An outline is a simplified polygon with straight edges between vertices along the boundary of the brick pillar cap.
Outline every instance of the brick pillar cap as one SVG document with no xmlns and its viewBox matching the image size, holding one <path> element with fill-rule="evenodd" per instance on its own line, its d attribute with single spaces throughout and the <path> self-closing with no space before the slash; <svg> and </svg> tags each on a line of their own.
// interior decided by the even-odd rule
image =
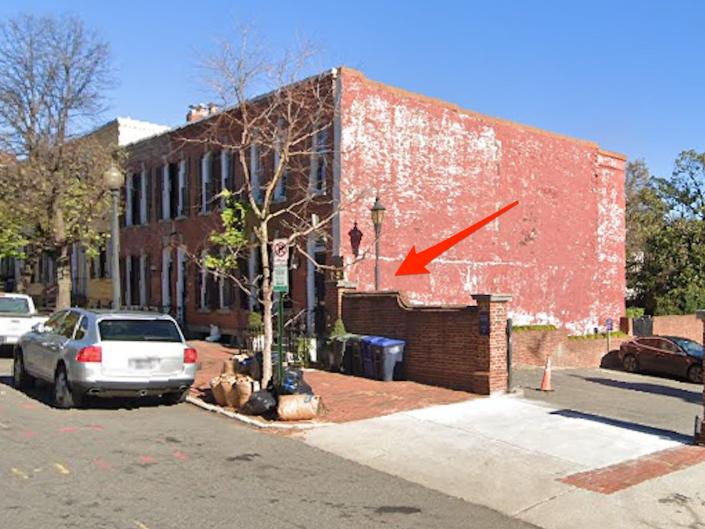
<svg viewBox="0 0 705 529">
<path fill-rule="evenodd" d="M 509 294 L 474 294 L 470 296 L 477 302 L 481 301 L 486 302 L 497 302 L 504 303 L 509 302 L 513 297 Z"/>
<path fill-rule="evenodd" d="M 697 319 L 704 321 L 705 321 L 705 310 L 701 310 L 696 310 L 696 315 Z"/>
</svg>

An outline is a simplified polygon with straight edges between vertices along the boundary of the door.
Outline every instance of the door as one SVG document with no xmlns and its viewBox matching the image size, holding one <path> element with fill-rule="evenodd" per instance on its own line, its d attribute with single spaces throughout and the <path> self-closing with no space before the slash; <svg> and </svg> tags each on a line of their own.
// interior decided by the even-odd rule
<svg viewBox="0 0 705 529">
<path fill-rule="evenodd" d="M 689 365 L 687 355 L 674 343 L 667 339 L 660 339 L 658 363 L 659 372 L 670 375 L 677 376 L 685 376 Z"/>
<path fill-rule="evenodd" d="M 325 297 L 326 291 L 325 270 L 317 267 L 315 271 L 314 282 L 314 332 L 318 338 L 325 336 L 326 328 L 326 314 Z M 325 266 L 326 262 L 326 252 L 315 252 L 315 260 L 316 264 Z"/>
<path fill-rule="evenodd" d="M 43 378 L 47 377 L 44 365 L 45 354 L 45 348 L 49 345 L 53 335 L 58 329 L 67 313 L 67 311 L 60 311 L 52 315 L 44 324 L 44 328 L 43 332 L 33 332 L 31 340 L 26 343 L 23 349 L 23 356 L 27 370 L 33 375 Z"/>
<path fill-rule="evenodd" d="M 67 343 L 73 338 L 76 327 L 80 319 L 80 314 L 74 311 L 69 311 L 63 319 L 57 330 L 49 335 L 45 341 L 45 345 L 43 348 L 42 367 L 46 380 L 53 380 L 57 363 L 62 354 Z"/>
<path fill-rule="evenodd" d="M 646 371 L 657 372 L 660 368 L 660 353 L 658 348 L 660 340 L 656 338 L 643 338 L 638 340 L 638 360 L 640 369 Z"/>
</svg>

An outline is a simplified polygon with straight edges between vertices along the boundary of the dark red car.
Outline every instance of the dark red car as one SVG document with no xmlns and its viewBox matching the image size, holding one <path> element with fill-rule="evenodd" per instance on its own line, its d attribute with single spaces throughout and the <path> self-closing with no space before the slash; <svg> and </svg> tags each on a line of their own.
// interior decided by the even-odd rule
<svg viewBox="0 0 705 529">
<path fill-rule="evenodd" d="M 671 336 L 652 336 L 636 338 L 621 345 L 619 355 L 625 370 L 629 372 L 648 372 L 685 378 L 694 383 L 702 383 L 703 351 L 703 346 L 695 341 L 684 338 Z"/>
</svg>

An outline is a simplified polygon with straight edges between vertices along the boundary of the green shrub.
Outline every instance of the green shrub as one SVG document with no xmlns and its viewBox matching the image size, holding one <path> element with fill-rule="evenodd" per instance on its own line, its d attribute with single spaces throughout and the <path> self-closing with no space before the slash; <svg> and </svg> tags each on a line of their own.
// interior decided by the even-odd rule
<svg viewBox="0 0 705 529">
<path fill-rule="evenodd" d="M 250 312 L 248 315 L 248 328 L 253 329 L 260 329 L 263 325 L 262 316 L 257 312 Z"/>
<path fill-rule="evenodd" d="M 644 308 L 640 307 L 628 307 L 626 310 L 626 316 L 629 318 L 639 318 L 643 316 L 644 316 L 645 310 Z"/>
<path fill-rule="evenodd" d="M 553 331 L 557 330 L 556 326 L 552 325 L 519 325 L 512 327 L 513 332 L 532 331 Z"/>
<path fill-rule="evenodd" d="M 335 322 L 332 330 L 330 336 L 332 338 L 343 336 L 347 334 L 343 320 L 339 317 Z"/>
</svg>

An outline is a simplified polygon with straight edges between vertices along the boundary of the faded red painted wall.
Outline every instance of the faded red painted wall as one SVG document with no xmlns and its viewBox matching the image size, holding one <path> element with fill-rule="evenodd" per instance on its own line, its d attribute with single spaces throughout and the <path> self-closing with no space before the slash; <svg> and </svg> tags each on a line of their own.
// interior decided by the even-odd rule
<svg viewBox="0 0 705 529">
<path fill-rule="evenodd" d="M 403 291 L 414 304 L 465 303 L 472 292 L 505 292 L 513 295 L 510 313 L 516 324 L 549 323 L 578 332 L 590 331 L 608 317 L 617 318 L 624 312 L 624 161 L 621 156 L 604 152 L 594 143 L 574 139 L 462 110 L 452 105 L 369 81 L 360 73 L 345 68 L 340 70 L 342 90 L 340 101 L 341 136 L 340 173 L 341 200 L 344 206 L 340 219 L 341 233 L 346 234 L 356 220 L 364 234 L 362 246 L 366 258 L 348 268 L 348 278 L 362 290 L 372 290 L 374 281 L 373 234 L 369 211 L 377 191 L 388 212 L 383 226 L 381 267 L 383 288 Z M 395 271 L 414 243 L 420 251 L 515 200 L 521 204 L 430 264 L 430 275 L 394 277 Z M 346 239 L 340 247 L 348 263 L 353 259 Z"/>
</svg>

